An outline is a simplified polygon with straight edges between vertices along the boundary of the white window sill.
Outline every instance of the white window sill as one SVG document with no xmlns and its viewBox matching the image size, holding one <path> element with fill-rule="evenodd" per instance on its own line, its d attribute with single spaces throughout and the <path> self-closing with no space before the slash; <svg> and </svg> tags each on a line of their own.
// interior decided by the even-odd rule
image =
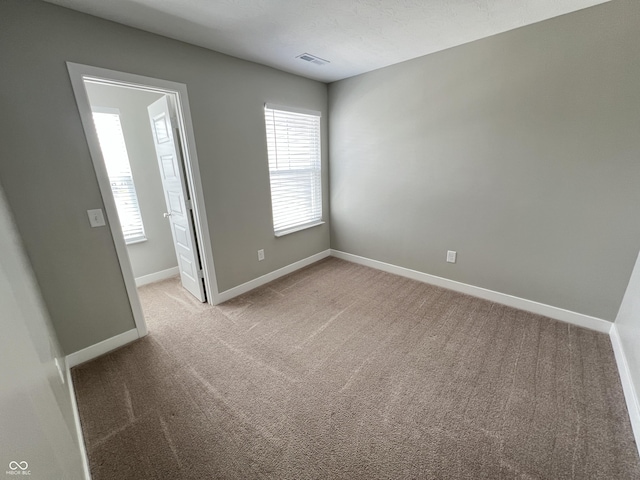
<svg viewBox="0 0 640 480">
<path fill-rule="evenodd" d="M 307 229 L 324 224 L 325 222 L 321 220 L 311 223 L 297 226 L 289 229 L 276 232 L 275 233 L 275 237 L 280 237 L 293 233 L 303 230 Z"/>
<path fill-rule="evenodd" d="M 141 243 L 148 241 L 149 240 L 145 237 L 141 238 L 128 240 L 125 240 L 125 242 L 127 246 L 130 245 Z"/>
</svg>

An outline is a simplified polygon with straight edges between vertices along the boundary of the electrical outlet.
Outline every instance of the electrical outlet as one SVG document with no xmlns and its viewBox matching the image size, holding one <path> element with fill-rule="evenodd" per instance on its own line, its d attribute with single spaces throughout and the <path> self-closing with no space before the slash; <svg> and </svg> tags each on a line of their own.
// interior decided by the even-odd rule
<svg viewBox="0 0 640 480">
<path fill-rule="evenodd" d="M 457 252 L 455 251 L 447 251 L 447 255 L 446 260 L 448 263 L 456 263 Z"/>
<path fill-rule="evenodd" d="M 264 249 L 260 249 L 259 251 L 258 249 L 258 261 L 263 261 L 265 258 Z"/>
</svg>

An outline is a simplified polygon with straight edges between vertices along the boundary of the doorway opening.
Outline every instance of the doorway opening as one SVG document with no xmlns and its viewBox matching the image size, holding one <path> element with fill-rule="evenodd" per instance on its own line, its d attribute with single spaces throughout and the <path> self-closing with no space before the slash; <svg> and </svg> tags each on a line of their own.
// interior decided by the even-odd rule
<svg viewBox="0 0 640 480">
<path fill-rule="evenodd" d="M 217 304 L 219 298 L 189 109 L 186 85 L 77 64 L 67 63 L 68 68 L 104 203 L 105 211 L 113 238 L 139 336 L 147 335 L 147 326 L 136 287 L 179 275 L 180 285 L 200 302 Z"/>
</svg>

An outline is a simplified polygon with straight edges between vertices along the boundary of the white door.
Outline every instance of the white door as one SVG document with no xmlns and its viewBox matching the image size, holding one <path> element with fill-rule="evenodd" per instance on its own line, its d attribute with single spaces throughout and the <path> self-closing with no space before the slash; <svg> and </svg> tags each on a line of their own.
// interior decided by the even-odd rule
<svg viewBox="0 0 640 480">
<path fill-rule="evenodd" d="M 169 220 L 177 257 L 181 280 L 183 287 L 201 301 L 205 302 L 205 295 L 202 271 L 197 246 L 190 201 L 187 194 L 187 187 L 181 154 L 179 131 L 167 96 L 165 96 L 148 106 L 148 110 L 165 196 L 167 211 L 164 215 Z"/>
</svg>

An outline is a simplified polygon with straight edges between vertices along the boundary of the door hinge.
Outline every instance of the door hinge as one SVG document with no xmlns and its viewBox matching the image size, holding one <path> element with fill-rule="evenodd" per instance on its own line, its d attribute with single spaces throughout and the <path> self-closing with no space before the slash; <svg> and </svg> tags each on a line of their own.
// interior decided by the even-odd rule
<svg viewBox="0 0 640 480">
<path fill-rule="evenodd" d="M 185 199 L 186 208 L 193 210 L 193 204 L 192 200 L 188 199 L 186 201 Z"/>
<path fill-rule="evenodd" d="M 200 279 L 204 279 L 204 274 L 203 269 L 200 269 L 198 272 L 198 276 Z"/>
</svg>

